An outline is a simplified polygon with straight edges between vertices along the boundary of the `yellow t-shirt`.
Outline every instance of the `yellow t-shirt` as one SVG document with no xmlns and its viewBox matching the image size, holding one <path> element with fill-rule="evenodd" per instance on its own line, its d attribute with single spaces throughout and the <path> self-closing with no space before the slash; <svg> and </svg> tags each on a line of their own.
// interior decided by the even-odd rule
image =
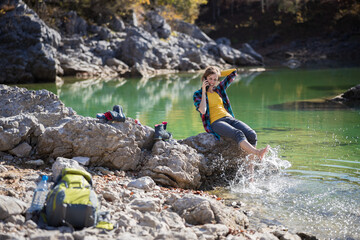
<svg viewBox="0 0 360 240">
<path fill-rule="evenodd" d="M 218 93 L 214 92 L 213 93 L 207 92 L 208 99 L 209 105 L 210 122 L 211 124 L 215 121 L 223 117 L 230 116 L 231 116 L 226 110 L 224 107 L 223 102 L 221 98 Z"/>
</svg>

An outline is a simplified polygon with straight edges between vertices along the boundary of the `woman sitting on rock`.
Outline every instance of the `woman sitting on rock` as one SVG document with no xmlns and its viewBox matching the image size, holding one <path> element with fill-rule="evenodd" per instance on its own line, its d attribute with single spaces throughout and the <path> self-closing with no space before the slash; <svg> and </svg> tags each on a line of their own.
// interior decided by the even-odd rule
<svg viewBox="0 0 360 240">
<path fill-rule="evenodd" d="M 256 150 L 257 138 L 256 132 L 246 124 L 234 118 L 234 116 L 226 91 L 227 87 L 231 84 L 237 75 L 236 69 L 232 69 L 231 73 L 221 82 L 218 80 L 221 75 L 220 71 L 217 67 L 211 66 L 206 68 L 205 72 L 201 78 L 202 84 L 202 88 L 194 93 L 193 97 L 196 110 L 200 112 L 204 127 L 206 132 L 211 133 L 219 140 L 220 136 L 234 139 L 238 144 L 239 147 L 249 154 L 255 155 L 261 160 L 269 149 L 269 145 L 265 148 Z"/>
</svg>

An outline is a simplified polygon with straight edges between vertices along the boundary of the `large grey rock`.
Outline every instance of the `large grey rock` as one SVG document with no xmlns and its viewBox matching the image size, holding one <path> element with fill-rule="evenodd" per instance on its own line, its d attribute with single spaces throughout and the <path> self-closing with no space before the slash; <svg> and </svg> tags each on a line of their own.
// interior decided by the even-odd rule
<svg viewBox="0 0 360 240">
<path fill-rule="evenodd" d="M 200 40 L 204 42 L 212 42 L 213 40 L 209 37 L 195 25 L 179 20 L 174 20 L 173 23 L 174 30 L 179 32 L 184 33 L 192 37 Z"/>
<path fill-rule="evenodd" d="M 64 158 L 62 157 L 58 157 L 55 162 L 52 166 L 53 180 L 56 180 L 61 174 L 63 169 L 66 168 L 72 168 L 76 169 L 85 170 L 76 160 Z"/>
<path fill-rule="evenodd" d="M 128 188 L 130 187 L 142 189 L 146 191 L 148 191 L 152 190 L 155 186 L 156 185 L 152 178 L 145 176 L 130 182 L 127 186 Z"/>
<path fill-rule="evenodd" d="M 125 30 L 125 25 L 123 21 L 118 17 L 117 16 L 113 16 L 109 23 L 109 28 L 116 32 L 120 32 Z"/>
<path fill-rule="evenodd" d="M 163 38 L 165 39 L 169 37 L 171 33 L 171 27 L 161 15 L 155 11 L 150 11 L 146 13 L 146 18 L 150 24 L 151 25 L 151 29 L 148 30 L 153 31 L 157 33 L 159 37 L 159 38 Z"/>
<path fill-rule="evenodd" d="M 132 209 L 137 210 L 138 210 L 141 212 L 146 212 L 153 211 L 157 212 L 160 211 L 161 207 L 160 204 L 160 200 L 155 198 L 151 199 L 152 198 L 139 199 L 137 198 L 130 202 L 129 205 Z"/>
<path fill-rule="evenodd" d="M 116 54 L 117 58 L 121 60 L 127 64 L 127 65 L 132 66 L 137 63 L 142 64 L 145 62 L 152 67 L 156 66 L 158 63 L 158 59 L 154 54 L 152 50 L 154 46 L 158 40 L 149 33 L 139 28 L 132 27 L 127 29 L 127 34 L 126 39 L 122 43 Z"/>
<path fill-rule="evenodd" d="M 234 211 L 234 208 L 225 207 L 220 203 L 215 200 L 204 198 L 205 197 L 189 194 L 188 194 L 180 198 L 175 199 L 170 203 L 175 212 L 185 219 L 186 222 L 192 224 L 196 225 L 200 225 L 210 223 L 217 223 L 225 225 L 230 228 L 247 227 L 249 224 L 249 220 L 243 212 L 238 211 Z"/>
<path fill-rule="evenodd" d="M 27 207 L 27 205 L 23 202 L 22 201 L 15 198 L 2 195 L 0 195 L 0 220 L 3 220 L 13 215 L 16 215 L 24 213 Z"/>
<path fill-rule="evenodd" d="M 263 57 L 252 48 L 250 44 L 246 43 L 244 43 L 239 50 L 244 53 L 245 53 L 249 55 L 253 58 L 260 63 L 264 63 L 264 61 Z"/>
<path fill-rule="evenodd" d="M 213 187 L 215 183 L 224 184 L 225 179 L 221 176 L 226 173 L 227 178 L 232 179 L 235 175 L 242 164 L 246 156 L 245 152 L 241 150 L 235 141 L 231 139 L 226 138 L 222 138 L 218 141 L 212 134 L 206 133 L 202 133 L 179 141 L 179 143 L 185 144 L 196 150 L 199 153 L 203 155 L 203 159 L 201 160 L 201 164 L 199 164 L 199 169 L 203 176 L 212 176 L 207 178 L 208 184 Z M 206 182 L 204 187 L 208 187 Z"/>
<path fill-rule="evenodd" d="M 26 88 L 12 87 L 6 85 L 0 84 L 0 117 L 7 117 L 30 113 L 47 114 L 52 113 L 61 115 L 60 118 L 74 115 L 75 113 L 71 108 L 67 108 L 60 100 L 58 96 L 51 92 L 46 90 L 36 90 L 38 91 L 27 90 Z"/>
<path fill-rule="evenodd" d="M 87 26 L 88 28 L 86 21 L 80 17 L 79 17 L 75 11 L 70 11 L 65 15 L 66 19 L 66 21 L 64 21 L 64 26 L 66 34 L 71 35 L 72 35 L 76 34 L 81 36 L 86 35 L 87 31 Z"/>
<path fill-rule="evenodd" d="M 3 110 L 8 117 L 0 117 L 0 151 L 8 151 L 13 149 L 21 143 L 31 146 L 31 157 L 45 159 L 55 159 L 59 157 L 71 158 L 80 156 L 90 158 L 90 165 L 106 166 L 121 170 L 138 170 L 141 176 L 150 176 L 156 183 L 167 186 L 196 189 L 201 186 L 210 188 L 216 180 L 226 185 L 221 175 L 225 173 L 229 178 L 236 173 L 243 161 L 244 154 L 232 140 L 222 139 L 218 141 L 210 134 L 204 133 L 178 142 L 174 140 L 168 142 L 160 141 L 153 143 L 154 129 L 149 127 L 136 124 L 133 119 L 127 118 L 125 122 L 107 122 L 103 120 L 79 116 L 64 106 L 58 98 L 45 90 L 36 92 L 18 88 L 0 85 L 3 93 L 0 97 L 0 103 L 5 102 Z M 8 97 L 15 110 L 22 113 L 18 115 L 11 110 Z M 37 107 L 30 106 L 37 103 Z"/>
<path fill-rule="evenodd" d="M 23 142 L 17 146 L 9 151 L 9 153 L 18 157 L 27 157 L 29 156 L 32 149 L 30 145 L 28 143 L 24 142 Z"/>
<path fill-rule="evenodd" d="M 65 107 L 56 95 L 46 90 L 30 91 L 24 88 L 12 87 L 4 85 L 0 85 L 0 105 L 2 106 L 0 109 L 0 151 L 8 151 L 15 148 L 20 143 L 26 141 L 31 147 L 35 147 L 38 138 L 45 130 L 45 126 L 53 125 L 64 118 L 75 115 L 75 112 L 70 108 Z"/>
<path fill-rule="evenodd" d="M 63 71 L 63 76 L 73 76 L 78 75 L 85 78 L 88 77 L 106 76 L 110 76 L 117 77 L 117 72 L 111 68 L 107 66 L 102 66 L 102 59 L 93 55 L 85 55 L 79 54 L 76 50 L 72 50 L 69 54 L 64 54 L 60 52 L 57 53 L 57 57 L 60 65 Z"/>
<path fill-rule="evenodd" d="M 136 135 L 129 136 L 117 129 L 115 125 L 127 125 L 127 128 L 137 127 L 129 122 L 121 123 L 104 124 L 93 118 L 85 118 L 80 116 L 69 120 L 59 126 L 49 127 L 44 132 L 39 138 L 37 146 L 37 153 L 41 156 L 49 156 L 53 158 L 60 157 L 66 157 L 70 158 L 74 156 L 79 156 L 90 157 L 92 164 L 102 165 L 114 167 L 123 170 L 135 170 L 140 160 L 141 154 L 141 150 L 136 140 Z"/>
<path fill-rule="evenodd" d="M 144 165 L 141 170 L 140 174 L 144 176 L 150 176 L 156 183 L 168 186 L 186 188 L 198 188 L 201 184 L 201 177 L 199 169 L 203 157 L 200 155 L 193 149 L 183 144 L 179 144 L 174 141 L 170 142 L 159 141 L 154 144 L 151 155 L 146 158 Z"/>
<path fill-rule="evenodd" d="M 20 152 L 18 153 L 17 149 L 13 149 L 19 144 L 31 138 L 31 137 L 36 138 L 41 134 L 43 127 L 39 124 L 37 119 L 33 116 L 29 115 L 20 115 L 6 118 L 4 117 L 0 117 L 0 151 L 6 151 L 13 150 L 13 154 L 17 154 L 22 155 Z"/>
<path fill-rule="evenodd" d="M 40 19 L 36 13 L 20 0 L 14 0 L 9 3 L 15 8 L 13 10 L 9 10 L 3 14 L 0 19 L 0 60 L 0 70 L 0 83 L 40 82 L 43 81 L 54 81 L 59 68 L 55 58 L 56 50 L 60 43 L 61 37 L 59 33 L 49 27 Z"/>
<path fill-rule="evenodd" d="M 220 55 L 225 61 L 233 65 L 242 65 L 240 66 L 249 65 L 259 65 L 259 62 L 257 61 L 251 56 L 229 46 L 224 44 L 219 44 L 218 46 Z"/>
</svg>

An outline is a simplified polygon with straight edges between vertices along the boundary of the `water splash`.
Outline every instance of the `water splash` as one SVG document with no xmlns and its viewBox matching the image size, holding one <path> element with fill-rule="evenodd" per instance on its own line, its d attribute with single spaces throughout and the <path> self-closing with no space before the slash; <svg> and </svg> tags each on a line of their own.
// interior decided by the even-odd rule
<svg viewBox="0 0 360 240">
<path fill-rule="evenodd" d="M 279 156 L 280 147 L 276 147 L 274 148 L 270 148 L 268 153 L 265 156 L 261 162 L 257 161 L 252 161 L 251 156 L 247 156 L 245 162 L 252 162 L 254 166 L 253 173 L 249 168 L 249 164 L 244 164 L 240 165 L 238 170 L 233 180 L 230 181 L 230 188 L 232 192 L 237 193 L 245 193 L 260 194 L 264 192 L 275 192 L 280 190 L 283 186 L 283 182 L 278 177 L 284 174 L 284 170 L 292 166 L 289 161 L 281 159 Z"/>
<path fill-rule="evenodd" d="M 249 206 L 249 210 L 255 209 L 255 212 L 250 221 L 254 226 L 261 227 L 263 223 L 271 225 L 284 225 L 293 232 L 307 232 L 316 236 L 320 239 L 360 239 L 360 189 L 356 186 L 345 181 L 332 181 L 331 186 L 324 178 L 308 178 L 307 176 L 286 174 L 284 171 L 292 165 L 286 160 L 282 160 L 279 156 L 279 147 L 271 149 L 262 162 L 255 165 L 255 169 L 251 179 L 249 174 L 243 174 L 247 170 L 243 167 L 239 168 L 235 179 L 231 181 L 230 188 L 231 192 L 236 194 L 245 206 Z"/>
</svg>

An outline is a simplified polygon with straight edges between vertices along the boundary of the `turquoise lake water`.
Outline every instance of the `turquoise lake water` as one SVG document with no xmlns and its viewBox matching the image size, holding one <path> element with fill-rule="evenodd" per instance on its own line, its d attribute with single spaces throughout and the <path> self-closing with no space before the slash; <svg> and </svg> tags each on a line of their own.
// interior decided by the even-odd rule
<svg viewBox="0 0 360 240">
<path fill-rule="evenodd" d="M 258 134 L 258 146 L 263 147 L 269 143 L 273 149 L 273 159 L 290 163 L 280 174 L 266 179 L 259 179 L 249 188 L 235 182 L 229 189 L 229 192 L 248 205 L 254 207 L 254 217 L 261 219 L 253 224 L 283 224 L 293 232 L 304 231 L 315 235 L 322 239 L 360 239 L 360 110 L 273 110 L 269 106 L 300 100 L 315 99 L 335 96 L 360 83 L 360 68 L 350 68 L 346 69 L 294 69 L 267 69 L 263 71 L 239 71 L 239 75 L 227 91 L 236 117 L 251 126 Z M 200 88 L 200 74 L 191 73 L 160 76 L 148 79 L 79 80 L 66 78 L 63 85 L 48 84 L 26 85 L 18 85 L 32 89 L 47 89 L 57 94 L 67 107 L 72 107 L 79 115 L 95 117 L 96 113 L 101 113 L 112 109 L 113 105 L 117 104 L 122 106 L 127 117 L 136 118 L 143 124 L 152 126 L 163 121 L 168 121 L 168 129 L 176 139 L 182 139 L 203 132 L 201 120 L 193 105 L 193 92 Z"/>
</svg>

